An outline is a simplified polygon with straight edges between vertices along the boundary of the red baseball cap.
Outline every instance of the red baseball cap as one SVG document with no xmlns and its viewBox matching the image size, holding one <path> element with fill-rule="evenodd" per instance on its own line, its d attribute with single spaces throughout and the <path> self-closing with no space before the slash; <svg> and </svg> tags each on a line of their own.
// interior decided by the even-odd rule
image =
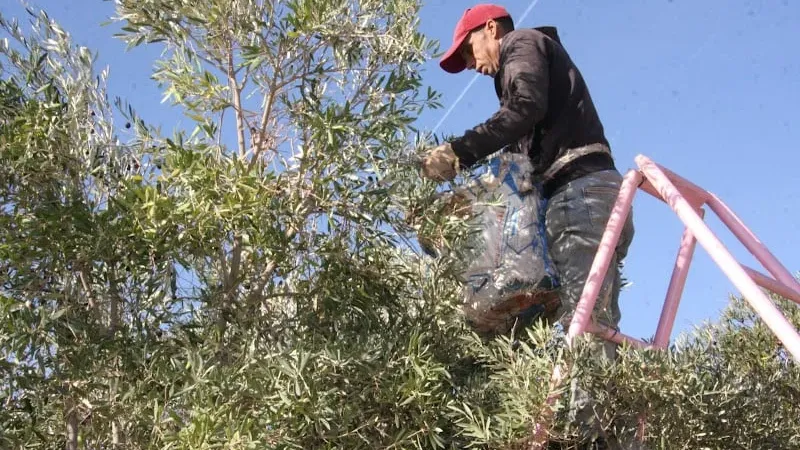
<svg viewBox="0 0 800 450">
<path fill-rule="evenodd" d="M 466 10 L 457 24 L 454 32 L 453 41 L 451 46 L 441 59 L 439 64 L 442 69 L 450 73 L 457 73 L 463 71 L 466 67 L 466 62 L 461 55 L 459 50 L 463 42 L 470 32 L 485 25 L 487 21 L 510 16 L 507 10 L 501 6 L 490 4 L 480 4 Z"/>
</svg>

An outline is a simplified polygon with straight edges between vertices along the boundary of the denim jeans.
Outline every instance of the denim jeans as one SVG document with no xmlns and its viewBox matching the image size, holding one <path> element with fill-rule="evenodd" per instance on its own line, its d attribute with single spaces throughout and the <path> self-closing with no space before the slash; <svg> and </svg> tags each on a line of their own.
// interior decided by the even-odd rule
<svg viewBox="0 0 800 450">
<path fill-rule="evenodd" d="M 581 295 L 620 188 L 622 177 L 617 170 L 607 170 L 592 173 L 571 182 L 557 190 L 549 199 L 546 212 L 546 228 L 551 257 L 556 267 L 561 285 L 560 297 L 562 305 L 557 314 L 557 320 L 567 327 Z M 593 313 L 594 321 L 616 329 L 621 317 L 618 301 L 621 284 L 618 262 L 625 258 L 634 234 L 632 214 L 629 214 L 598 296 Z"/>
<path fill-rule="evenodd" d="M 572 181 L 558 189 L 549 199 L 546 214 L 546 230 L 551 256 L 559 276 L 561 308 L 550 319 L 567 328 L 580 298 L 603 234 L 621 186 L 622 177 L 617 170 L 606 170 L 589 174 Z M 618 262 L 626 256 L 634 234 L 632 212 L 627 219 L 593 310 L 592 320 L 617 330 L 621 316 L 618 300 L 621 284 Z M 572 420 L 582 428 L 585 437 L 599 432 L 594 407 L 587 393 L 573 383 L 570 395 L 570 415 Z M 596 356 L 614 361 L 616 353 L 616 343 L 596 341 L 593 347 L 597 349 Z"/>
</svg>

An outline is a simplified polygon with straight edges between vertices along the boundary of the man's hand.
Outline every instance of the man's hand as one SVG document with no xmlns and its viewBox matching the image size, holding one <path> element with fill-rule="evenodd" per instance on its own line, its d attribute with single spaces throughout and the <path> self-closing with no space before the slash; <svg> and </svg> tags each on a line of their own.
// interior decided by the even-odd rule
<svg viewBox="0 0 800 450">
<path fill-rule="evenodd" d="M 453 179 L 457 175 L 459 164 L 458 159 L 449 143 L 445 143 L 434 148 L 425 155 L 422 161 L 422 165 L 423 175 L 427 178 L 438 181 L 448 181 Z"/>
</svg>

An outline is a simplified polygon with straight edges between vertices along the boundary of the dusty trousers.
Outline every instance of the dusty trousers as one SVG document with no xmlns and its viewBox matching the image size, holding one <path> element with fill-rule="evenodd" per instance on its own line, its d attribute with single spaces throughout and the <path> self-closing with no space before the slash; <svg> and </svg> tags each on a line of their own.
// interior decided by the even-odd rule
<svg viewBox="0 0 800 450">
<path fill-rule="evenodd" d="M 546 213 L 546 228 L 549 250 L 561 284 L 560 294 L 561 307 L 551 318 L 553 322 L 559 322 L 566 331 L 578 303 L 612 210 L 616 201 L 623 178 L 617 170 L 605 170 L 592 173 L 572 181 L 556 190 L 548 201 Z M 593 322 L 617 329 L 621 317 L 619 302 L 621 279 L 618 262 L 624 259 L 634 235 L 632 212 L 627 218 L 594 307 L 592 318 Z M 570 419 L 580 427 L 584 438 L 591 439 L 599 433 L 595 408 L 586 392 L 573 383 L 570 390 Z M 616 344 L 598 340 L 594 345 L 596 356 L 614 361 L 616 353 Z"/>
</svg>

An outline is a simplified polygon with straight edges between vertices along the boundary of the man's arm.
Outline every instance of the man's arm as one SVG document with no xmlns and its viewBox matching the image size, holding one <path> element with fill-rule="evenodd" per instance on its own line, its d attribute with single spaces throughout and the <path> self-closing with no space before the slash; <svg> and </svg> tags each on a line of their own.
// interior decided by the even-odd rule
<svg viewBox="0 0 800 450">
<path fill-rule="evenodd" d="M 502 59 L 502 107 L 485 122 L 466 132 L 462 137 L 456 139 L 451 142 L 454 153 L 458 156 L 461 168 L 469 168 L 479 160 L 515 142 L 529 132 L 544 116 L 547 110 L 548 76 L 549 69 L 544 39 L 537 39 L 531 34 L 513 33 L 507 37 L 512 40 L 504 44 Z"/>
</svg>

